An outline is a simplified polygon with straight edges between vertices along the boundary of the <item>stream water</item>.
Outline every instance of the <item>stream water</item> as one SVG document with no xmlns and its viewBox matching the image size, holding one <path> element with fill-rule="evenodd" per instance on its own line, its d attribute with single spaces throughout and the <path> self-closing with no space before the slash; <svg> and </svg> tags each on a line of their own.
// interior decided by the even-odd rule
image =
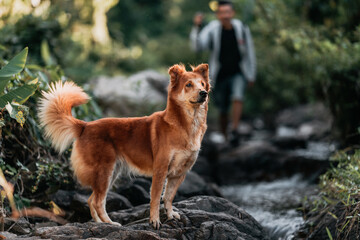
<svg viewBox="0 0 360 240">
<path fill-rule="evenodd" d="M 294 238 L 294 234 L 304 222 L 302 215 L 301 208 L 305 199 L 310 196 L 317 194 L 318 190 L 317 185 L 312 184 L 299 174 L 285 179 L 280 179 L 270 182 L 257 182 L 235 185 L 226 186 L 220 187 L 224 196 L 242 208 L 254 217 L 267 231 L 271 240 L 289 240 Z M 302 149 L 294 149 L 287 152 L 293 155 L 300 156 L 312 159 L 315 161 L 320 161 L 327 160 L 331 153 L 336 149 L 336 145 L 326 142 L 310 142 L 307 143 L 307 147 Z M 267 140 L 271 134 L 257 131 L 249 141 L 259 140 Z M 314 168 L 314 173 L 318 170 Z"/>
<path fill-rule="evenodd" d="M 302 180 L 300 175 L 297 175 L 290 178 L 278 180 L 271 182 L 262 182 L 238 185 L 226 186 L 222 187 L 221 189 L 225 197 L 244 209 L 256 219 L 269 233 L 270 239 L 275 240 L 288 240 L 293 238 L 293 234 L 298 230 L 303 221 L 301 210 L 302 203 L 307 196 L 315 194 L 317 190 L 315 185 L 308 184 L 306 181 Z"/>
</svg>

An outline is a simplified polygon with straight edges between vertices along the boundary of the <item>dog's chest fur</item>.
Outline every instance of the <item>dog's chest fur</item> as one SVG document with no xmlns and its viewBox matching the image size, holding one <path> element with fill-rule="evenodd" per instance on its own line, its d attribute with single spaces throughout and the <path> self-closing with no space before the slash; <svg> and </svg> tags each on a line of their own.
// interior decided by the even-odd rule
<svg viewBox="0 0 360 240">
<path fill-rule="evenodd" d="M 193 120 L 191 124 L 191 130 L 184 149 L 174 149 L 171 154 L 171 160 L 169 166 L 168 172 L 168 176 L 178 176 L 183 174 L 190 170 L 197 158 L 199 153 L 202 139 L 207 127 L 206 124 L 206 110 L 204 106 L 202 106 L 198 109 L 194 113 L 190 113 L 190 117 L 193 114 Z"/>
</svg>

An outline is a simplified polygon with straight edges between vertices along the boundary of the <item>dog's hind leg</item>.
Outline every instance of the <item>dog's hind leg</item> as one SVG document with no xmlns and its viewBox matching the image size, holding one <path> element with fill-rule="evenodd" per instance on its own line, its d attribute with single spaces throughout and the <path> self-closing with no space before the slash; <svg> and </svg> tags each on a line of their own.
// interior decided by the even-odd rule
<svg viewBox="0 0 360 240">
<path fill-rule="evenodd" d="M 177 191 L 177 190 L 181 184 L 184 180 L 186 175 L 185 174 L 178 177 L 172 177 L 167 179 L 167 181 L 164 194 L 163 196 L 164 206 L 165 207 L 168 219 L 172 219 L 175 217 L 176 219 L 180 219 L 180 214 L 174 211 L 173 210 L 172 203 Z"/>
<path fill-rule="evenodd" d="M 92 205 L 94 208 L 99 219 L 103 222 L 120 225 L 120 224 L 111 220 L 108 215 L 105 208 L 106 204 L 106 198 L 108 190 L 110 186 L 112 173 L 112 166 L 110 169 L 103 166 L 101 167 L 103 168 L 98 171 L 97 178 L 93 187 L 93 191 L 94 196 L 92 200 Z"/>
<path fill-rule="evenodd" d="M 102 149 L 101 154 L 96 154 L 92 155 L 94 161 L 89 161 L 96 163 L 92 167 L 92 171 L 93 177 L 91 185 L 93 192 L 93 197 L 89 200 L 91 200 L 91 204 L 97 215 L 99 219 L 103 222 L 115 224 L 120 224 L 118 223 L 112 222 L 107 213 L 105 208 L 106 202 L 106 196 L 111 184 L 115 168 L 116 158 L 116 154 L 112 147 L 104 145 L 98 148 Z M 94 215 L 93 217 L 96 217 L 95 213 Z"/>
</svg>

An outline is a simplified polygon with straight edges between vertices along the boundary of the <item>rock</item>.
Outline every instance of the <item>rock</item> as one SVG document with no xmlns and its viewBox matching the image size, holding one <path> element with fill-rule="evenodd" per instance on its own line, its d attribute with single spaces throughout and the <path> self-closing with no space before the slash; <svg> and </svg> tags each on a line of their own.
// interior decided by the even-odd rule
<svg viewBox="0 0 360 240">
<path fill-rule="evenodd" d="M 322 139 L 331 133 L 331 123 L 330 121 L 326 121 L 324 122 L 315 120 L 310 122 L 304 123 L 299 126 L 298 132 L 299 136 L 305 139 L 318 140 Z"/>
<path fill-rule="evenodd" d="M 302 124 L 308 122 L 315 121 L 313 120 L 319 121 L 325 123 L 332 122 L 332 117 L 329 110 L 321 103 L 314 104 L 310 104 L 298 106 L 294 108 L 287 109 L 280 112 L 276 119 L 276 123 L 279 127 L 280 125 L 289 127 L 298 128 Z"/>
<path fill-rule="evenodd" d="M 24 218 L 22 217 L 16 220 L 9 218 L 4 218 L 4 229 L 9 232 L 19 235 L 29 234 L 32 230 L 33 229 L 33 225 L 28 221 Z"/>
<path fill-rule="evenodd" d="M 202 178 L 197 174 L 191 171 L 189 171 L 186 175 L 186 177 L 184 181 L 180 186 L 178 190 L 178 194 L 184 196 L 184 197 L 188 197 L 198 195 L 202 195 L 201 193 L 206 189 L 207 185 L 203 178 Z"/>
<path fill-rule="evenodd" d="M 278 147 L 284 149 L 305 148 L 308 141 L 313 140 L 321 140 L 325 138 L 330 135 L 331 124 L 329 121 L 325 122 L 315 120 L 310 122 L 302 123 L 298 128 L 294 128 L 283 126 L 279 126 L 276 131 L 276 136 L 272 138 L 272 142 Z"/>
<path fill-rule="evenodd" d="M 59 225 L 55 222 L 36 222 L 35 225 L 36 230 L 37 228 L 48 227 L 58 226 Z"/>
<path fill-rule="evenodd" d="M 271 181 L 280 178 L 290 177 L 296 174 L 302 174 L 303 176 L 311 181 L 315 181 L 320 174 L 326 171 L 327 168 L 330 162 L 311 157 L 303 156 L 294 152 L 285 152 L 280 150 L 268 142 L 258 141 L 249 142 L 230 152 L 221 155 L 217 164 L 217 177 L 219 185 L 236 184 L 245 182 L 262 181 Z"/>
<path fill-rule="evenodd" d="M 150 195 L 151 179 L 142 177 L 137 177 L 131 180 L 122 179 L 116 183 L 115 191 L 123 196 L 130 201 L 133 206 L 141 205 L 142 204 L 146 204 L 150 202 Z M 222 196 L 220 191 L 216 184 L 209 184 L 200 176 L 195 172 L 191 171 L 188 172 L 184 181 L 180 186 L 176 194 L 175 200 L 178 201 L 194 196 L 199 195 L 218 196 Z"/>
<path fill-rule="evenodd" d="M 211 132 L 207 132 L 209 133 L 206 133 L 203 139 L 201 146 L 201 150 L 199 154 L 199 156 L 192 169 L 193 171 L 197 173 L 202 177 L 208 182 L 213 182 L 217 183 L 217 173 L 218 169 L 216 168 L 219 156 L 219 143 L 212 141 L 211 136 Z"/>
<path fill-rule="evenodd" d="M 200 176 L 206 181 L 211 182 L 209 181 L 214 181 L 213 174 L 212 166 L 213 167 L 205 157 L 201 156 L 199 156 L 191 170 L 191 171 L 196 173 Z"/>
<path fill-rule="evenodd" d="M 253 132 L 253 128 L 252 125 L 243 121 L 239 124 L 237 131 L 238 129 L 238 133 L 242 136 L 247 137 L 251 136 Z"/>
<path fill-rule="evenodd" d="M 9 232 L 0 232 L 0 238 L 1 240 L 6 239 L 12 239 L 17 238 L 17 235 Z"/>
<path fill-rule="evenodd" d="M 270 141 L 277 147 L 283 149 L 291 149 L 302 148 L 306 148 L 307 144 L 307 142 L 304 138 L 296 136 L 289 136 L 285 137 L 275 137 Z"/>
<path fill-rule="evenodd" d="M 117 193 L 122 195 L 128 199 L 133 206 L 141 205 L 142 204 L 146 204 L 150 202 L 150 196 L 149 191 L 147 191 L 142 187 L 140 185 L 134 184 L 132 183 L 125 186 L 120 187 L 115 190 Z"/>
<path fill-rule="evenodd" d="M 127 209 L 132 207 L 132 205 L 129 200 L 125 197 L 121 195 L 111 191 L 109 191 L 107 195 L 106 204 L 106 210 L 109 212 L 115 211 L 123 209 Z"/>
<path fill-rule="evenodd" d="M 91 193 L 85 193 L 83 194 L 78 192 L 72 191 L 59 190 L 51 196 L 51 199 L 61 208 L 68 212 L 71 211 L 70 217 L 69 221 L 78 221 L 82 222 L 89 221 L 91 218 L 89 207 L 87 201 Z M 106 208 L 108 212 L 124 209 L 131 208 L 132 204 L 123 196 L 111 191 L 109 191 L 107 195 L 106 204 Z"/>
<path fill-rule="evenodd" d="M 96 98 L 98 98 L 102 104 L 106 115 L 115 116 L 123 115 L 128 116 L 136 114 L 149 114 L 149 110 L 153 111 L 156 110 L 160 110 L 166 105 L 167 88 L 169 80 L 169 77 L 152 70 L 146 70 L 133 75 L 127 78 L 122 76 L 109 77 L 105 76 L 99 77 L 91 81 L 90 85 Z"/>
<path fill-rule="evenodd" d="M 151 184 L 152 181 L 151 178 L 139 177 L 137 177 L 136 179 L 135 177 L 134 184 L 136 184 L 142 187 L 146 192 L 150 192 Z"/>
<path fill-rule="evenodd" d="M 216 184 L 211 185 L 206 182 L 205 181 L 205 180 L 196 173 L 192 171 L 189 171 L 186 176 L 186 177 L 184 181 L 180 186 L 177 192 L 176 196 L 175 201 L 183 200 L 187 198 L 199 195 L 218 196 L 222 196 L 220 191 L 216 186 Z"/>
<path fill-rule="evenodd" d="M 303 147 L 304 141 L 315 140 L 322 140 L 331 134 L 331 130 L 332 122 L 332 117 L 328 109 L 321 103 L 313 104 L 304 105 L 282 111 L 278 116 L 276 120 L 277 127 L 276 132 L 276 137 L 274 141 L 279 147 L 289 148 L 294 147 Z"/>
<path fill-rule="evenodd" d="M 138 206 L 134 208 L 110 213 L 110 217 L 115 221 L 119 222 L 124 226 L 119 226 L 102 223 L 96 223 L 92 222 L 84 223 L 73 223 L 62 226 L 39 228 L 31 235 L 43 238 L 55 239 L 87 239 L 91 238 L 112 239 L 220 239 L 247 239 L 245 240 L 267 239 L 266 233 L 261 226 L 256 220 L 243 210 L 227 200 L 222 198 L 202 196 L 198 196 L 174 204 L 181 215 L 181 219 L 177 220 L 165 221 L 166 217 L 165 211 L 162 209 L 160 217 L 163 223 L 160 230 L 155 230 L 148 224 L 149 210 L 149 204 Z"/>
</svg>

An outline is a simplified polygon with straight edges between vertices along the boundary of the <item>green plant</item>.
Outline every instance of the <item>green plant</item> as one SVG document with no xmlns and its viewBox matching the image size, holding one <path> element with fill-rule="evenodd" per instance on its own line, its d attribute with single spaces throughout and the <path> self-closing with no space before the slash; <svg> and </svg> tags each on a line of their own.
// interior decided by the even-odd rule
<svg viewBox="0 0 360 240">
<path fill-rule="evenodd" d="M 326 229 L 327 233 L 330 238 L 336 235 L 336 239 L 349 239 L 349 236 L 353 236 L 358 234 L 358 230 L 360 219 L 360 149 L 353 150 L 349 149 L 345 151 L 340 151 L 331 157 L 331 168 L 326 173 L 321 176 L 319 185 L 321 191 L 317 199 L 312 204 L 314 212 L 325 212 L 331 216 L 336 222 L 336 231 L 331 233 L 330 229 Z"/>
<path fill-rule="evenodd" d="M 355 150 L 354 154 L 348 154 L 344 151 L 337 152 L 331 159 L 332 163 L 332 167 L 320 178 L 320 187 L 323 193 L 329 198 L 339 200 L 345 204 L 349 204 L 349 199 L 354 199 L 359 196 L 360 192 L 360 150 Z"/>
<path fill-rule="evenodd" d="M 41 93 L 35 89 L 43 90 L 47 90 L 50 82 L 62 80 L 61 81 L 69 80 L 65 75 L 61 67 L 53 60 L 53 56 L 46 40 L 41 43 L 41 50 L 42 62 L 47 64 L 43 66 L 34 63 L 31 58 L 27 61 L 32 63 L 26 65 L 27 48 L 20 53 L 8 62 L 0 57 L 0 63 L 8 63 L 0 71 L 0 83 L 5 86 L 3 92 L 0 92 L 0 100 L 3 100 L 5 107 L 1 108 L 1 121 L 0 156 L 0 169 L 2 169 L 6 177 L 10 179 L 14 184 L 15 190 L 14 200 L 19 208 L 28 205 L 29 200 L 42 193 L 46 193 L 44 197 L 60 188 L 65 189 L 69 189 L 74 188 L 74 183 L 70 169 L 68 159 L 71 153 L 71 149 L 61 156 L 60 156 L 52 150 L 49 142 L 43 138 L 42 130 L 37 121 L 37 113 L 36 109 L 37 101 Z M 89 104 L 81 106 L 75 109 L 74 115 L 79 118 L 90 121 L 101 117 L 101 112 L 95 101 L 91 100 Z M 32 89 L 31 93 L 23 90 Z"/>
<path fill-rule="evenodd" d="M 25 119 L 28 113 L 28 107 L 21 105 L 27 101 L 29 97 L 34 94 L 38 86 L 38 82 L 37 78 L 33 78 L 19 74 L 23 71 L 25 65 L 28 51 L 28 48 L 26 48 L 17 55 L 6 64 L 0 71 L 0 109 L 2 114 L 2 112 L 6 109 L 10 117 L 16 119 L 17 122 L 21 124 L 22 127 L 25 122 Z M 0 119 L 0 127 L 5 125 L 4 120 L 1 114 Z"/>
</svg>

